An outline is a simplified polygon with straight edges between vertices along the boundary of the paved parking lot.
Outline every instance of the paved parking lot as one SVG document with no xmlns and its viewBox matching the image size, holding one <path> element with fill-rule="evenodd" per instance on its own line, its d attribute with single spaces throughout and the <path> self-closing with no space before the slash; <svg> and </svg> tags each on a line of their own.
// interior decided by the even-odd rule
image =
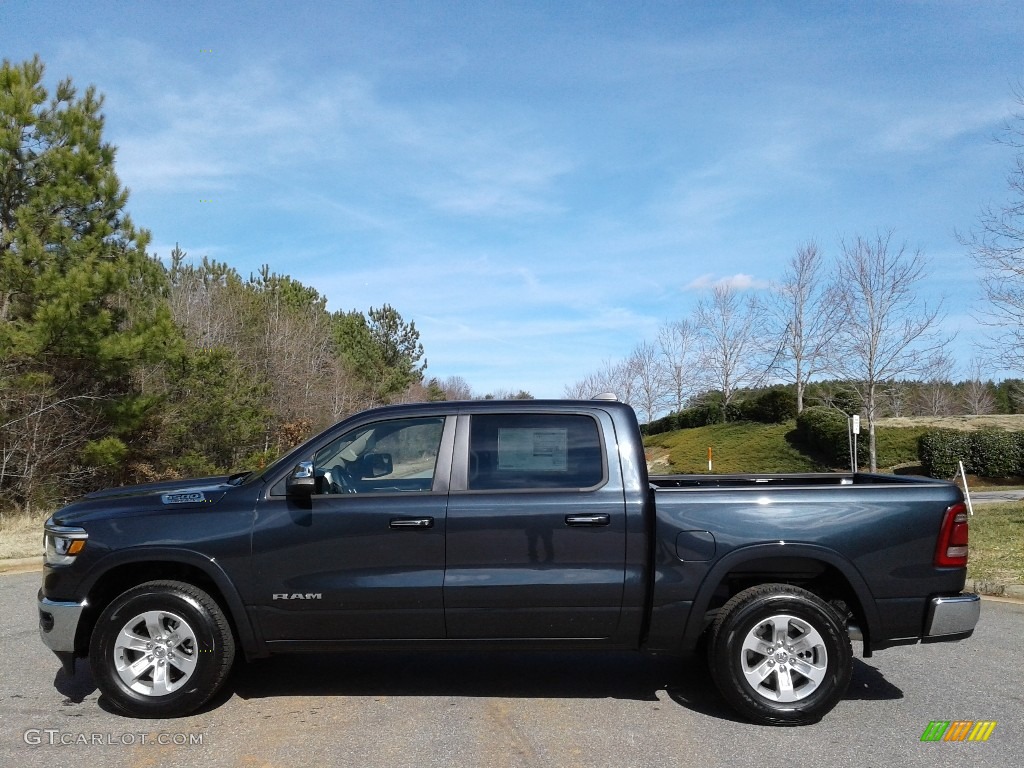
<svg viewBox="0 0 1024 768">
<path fill-rule="evenodd" d="M 821 724 L 795 729 L 766 728 L 738 721 L 720 699 L 702 665 L 629 654 L 405 654 L 314 655 L 276 658 L 237 668 L 224 694 L 198 714 L 178 720 L 133 720 L 106 712 L 83 661 L 74 679 L 65 678 L 57 661 L 38 639 L 34 600 L 39 573 L 0 575 L 0 764 L 17 767 L 76 765 L 131 766 L 351 766 L 360 768 L 534 766 L 580 767 L 609 766 L 854 766 L 1020 766 L 1024 747 L 1024 676 L 1021 672 L 1024 604 L 986 600 L 977 634 L 965 643 L 893 649 L 857 663 L 849 695 Z M 919 738 L 932 720 L 995 720 L 998 724 L 986 743 L 924 743 Z"/>
</svg>

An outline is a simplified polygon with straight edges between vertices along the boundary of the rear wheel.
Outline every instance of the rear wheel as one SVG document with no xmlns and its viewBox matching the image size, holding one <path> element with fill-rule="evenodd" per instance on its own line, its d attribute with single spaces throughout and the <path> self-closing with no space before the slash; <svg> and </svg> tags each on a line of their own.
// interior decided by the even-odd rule
<svg viewBox="0 0 1024 768">
<path fill-rule="evenodd" d="M 756 722 L 775 725 L 800 725 L 816 722 L 836 705 L 847 689 L 852 672 L 852 651 L 847 631 L 841 618 L 832 607 L 809 591 L 783 584 L 766 584 L 742 591 L 726 603 L 712 627 L 709 645 L 709 662 L 712 675 L 723 696 L 740 712 Z"/>
<path fill-rule="evenodd" d="M 224 613 L 214 599 L 204 591 L 187 583 L 172 581 L 153 581 L 134 587 L 113 600 L 101 614 L 93 631 L 90 647 L 90 663 L 98 687 L 114 706 L 127 714 L 140 717 L 172 717 L 187 714 L 204 704 L 223 684 L 234 658 L 234 640 Z"/>
</svg>

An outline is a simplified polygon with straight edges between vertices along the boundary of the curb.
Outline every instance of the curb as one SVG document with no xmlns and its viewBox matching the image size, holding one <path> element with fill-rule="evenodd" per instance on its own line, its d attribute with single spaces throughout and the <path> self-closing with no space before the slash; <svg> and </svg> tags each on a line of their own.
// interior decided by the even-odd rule
<svg viewBox="0 0 1024 768">
<path fill-rule="evenodd" d="M 2 560 L 0 560 L 0 574 L 10 574 L 23 573 L 35 571 L 41 571 L 43 566 L 43 556 L 30 557 Z"/>
<path fill-rule="evenodd" d="M 1020 600 L 1024 600 L 1024 585 L 1016 584 L 1004 584 L 979 581 L 968 581 L 965 585 L 965 590 L 972 591 L 980 595 L 1010 598 Z"/>
</svg>

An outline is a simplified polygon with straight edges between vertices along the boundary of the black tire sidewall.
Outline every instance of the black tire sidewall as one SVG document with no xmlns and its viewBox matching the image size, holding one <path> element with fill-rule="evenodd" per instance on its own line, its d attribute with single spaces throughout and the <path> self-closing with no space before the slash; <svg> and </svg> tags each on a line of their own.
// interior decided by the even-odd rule
<svg viewBox="0 0 1024 768">
<path fill-rule="evenodd" d="M 190 712 L 206 701 L 217 686 L 221 661 L 217 656 L 226 652 L 218 640 L 217 623 L 203 600 L 204 594 L 195 595 L 171 586 L 143 585 L 116 598 L 102 613 L 94 629 L 90 649 L 90 665 L 98 687 L 118 709 L 138 717 L 173 717 Z M 195 634 L 197 647 L 196 666 L 186 685 L 178 690 L 160 697 L 146 696 L 130 689 L 120 678 L 114 664 L 114 645 L 118 634 L 128 621 L 137 615 L 150 610 L 167 611 L 178 615 L 187 622 Z"/>
<path fill-rule="evenodd" d="M 816 722 L 836 705 L 848 688 L 852 667 L 852 654 L 847 634 L 830 608 L 816 598 L 788 592 L 779 592 L 766 595 L 753 595 L 731 611 L 712 639 L 712 672 L 718 686 L 729 702 L 744 714 L 759 722 L 780 725 L 800 725 Z M 828 657 L 826 675 L 816 691 L 800 701 L 785 703 L 773 702 L 757 694 L 747 682 L 742 670 L 742 645 L 749 632 L 768 617 L 781 614 L 792 615 L 809 623 L 822 637 Z"/>
</svg>

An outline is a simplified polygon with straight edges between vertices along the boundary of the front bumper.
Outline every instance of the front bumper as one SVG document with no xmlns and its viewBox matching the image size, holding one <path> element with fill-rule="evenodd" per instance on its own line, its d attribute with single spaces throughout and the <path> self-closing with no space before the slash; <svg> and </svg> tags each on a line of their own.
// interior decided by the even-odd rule
<svg viewBox="0 0 1024 768">
<path fill-rule="evenodd" d="M 932 642 L 964 639 L 972 634 L 979 620 L 981 601 L 978 595 L 970 593 L 964 593 L 959 595 L 947 597 L 935 597 L 931 599 L 926 620 L 924 642 Z"/>
<path fill-rule="evenodd" d="M 44 597 L 40 589 L 37 599 L 39 614 L 39 628 L 42 641 L 49 648 L 67 665 L 67 659 L 73 657 L 78 626 L 83 611 L 88 603 L 52 601 Z"/>
</svg>

